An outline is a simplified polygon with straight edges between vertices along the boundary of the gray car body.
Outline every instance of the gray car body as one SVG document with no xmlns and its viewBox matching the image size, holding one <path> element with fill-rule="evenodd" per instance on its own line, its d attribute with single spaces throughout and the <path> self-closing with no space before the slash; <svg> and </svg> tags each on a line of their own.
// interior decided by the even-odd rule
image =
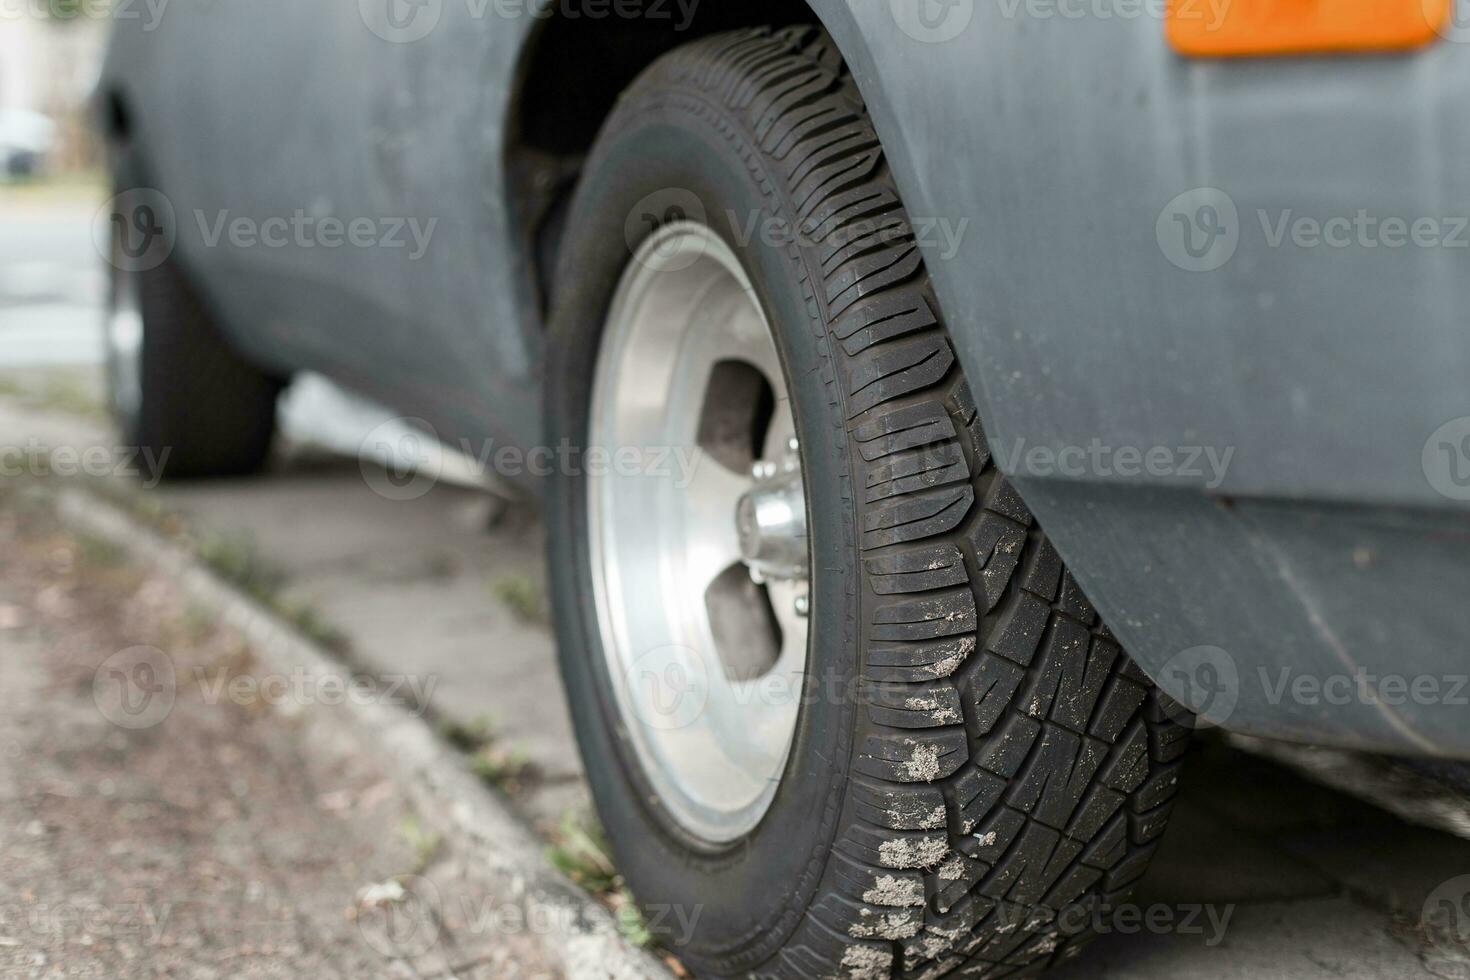
<svg viewBox="0 0 1470 980">
<path fill-rule="evenodd" d="M 1470 757 L 1466 640 L 1470 638 L 1470 521 L 1457 487 L 1427 465 L 1439 452 L 1470 469 L 1469 444 L 1429 439 L 1444 424 L 1470 415 L 1470 256 L 1454 218 L 1470 214 L 1470 49 L 1450 39 L 1404 55 L 1221 61 L 1182 60 L 1166 46 L 1162 23 L 1125 3 L 1066 6 L 963 0 L 932 10 L 965 20 L 954 38 L 924 41 L 889 0 L 811 0 L 811 11 L 834 36 L 867 99 L 911 215 L 924 226 L 929 269 L 998 458 L 1120 640 L 1167 691 L 1234 731 L 1407 754 Z M 174 0 L 156 21 L 119 19 L 102 89 L 124 102 L 151 182 L 173 202 L 181 257 L 245 351 L 282 371 L 319 370 L 428 423 L 442 439 L 484 449 L 538 445 L 543 318 L 510 145 L 524 124 L 533 48 L 567 12 L 451 0 L 392 8 L 407 32 L 392 42 L 387 0 L 311 5 L 284 0 Z M 437 220 L 422 258 L 394 248 L 210 245 L 205 233 L 226 218 L 295 215 Z M 1293 221 L 1356 215 L 1439 220 L 1438 245 L 1315 244 Z M 1169 229 L 1209 218 L 1196 187 L 1223 190 L 1237 210 L 1222 246 L 1197 261 L 1170 244 Z"/>
</svg>

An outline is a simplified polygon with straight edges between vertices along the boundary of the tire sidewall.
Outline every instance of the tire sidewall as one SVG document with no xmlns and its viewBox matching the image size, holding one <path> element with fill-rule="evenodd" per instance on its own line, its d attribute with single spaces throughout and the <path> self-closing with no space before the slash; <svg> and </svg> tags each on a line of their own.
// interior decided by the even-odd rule
<svg viewBox="0 0 1470 980">
<path fill-rule="evenodd" d="M 589 166 L 569 223 L 572 230 L 557 279 L 561 286 L 552 326 L 548 372 L 548 431 L 552 445 L 587 446 L 589 404 L 602 329 L 618 282 L 634 251 L 655 227 L 627 220 L 641 203 L 672 189 L 697 198 L 712 229 L 732 247 L 750 277 L 773 330 L 783 364 L 802 452 L 814 573 L 808 672 L 793 745 L 780 789 L 760 826 L 732 846 L 714 848 L 692 839 L 661 809 L 638 763 L 616 705 L 601 640 L 592 580 L 585 476 L 567 471 L 554 478 L 548 502 L 552 570 L 562 668 L 592 788 L 618 861 L 656 932 L 695 968 L 748 969 L 774 955 L 802 919 L 820 882 L 842 813 L 856 719 L 860 611 L 853 481 L 843 411 L 820 309 L 809 288 L 804 256 L 796 243 L 772 247 L 750 232 L 752 218 L 795 219 L 781 187 L 763 169 L 749 143 L 717 129 L 690 109 L 649 101 L 621 106 Z"/>
</svg>

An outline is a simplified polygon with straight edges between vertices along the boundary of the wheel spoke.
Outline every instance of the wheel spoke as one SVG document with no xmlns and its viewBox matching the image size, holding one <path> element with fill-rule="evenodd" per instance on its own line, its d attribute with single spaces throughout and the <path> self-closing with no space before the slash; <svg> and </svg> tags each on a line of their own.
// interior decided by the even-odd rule
<svg viewBox="0 0 1470 980">
<path fill-rule="evenodd" d="M 771 671 L 799 689 L 806 665 L 809 618 L 798 614 L 796 607 L 797 596 L 807 593 L 807 584 L 789 581 L 769 582 L 768 587 L 773 610 L 782 633 L 780 652 L 777 660 Z"/>
<path fill-rule="evenodd" d="M 735 361 L 750 364 L 761 372 L 776 393 L 779 401 L 785 401 L 785 390 L 778 357 L 769 337 L 769 332 L 758 310 L 751 308 L 747 296 L 738 290 L 712 288 L 705 293 L 690 329 L 681 342 L 673 384 L 681 391 L 671 392 L 671 400 L 690 407 L 697 413 L 716 365 L 724 361 Z"/>
<path fill-rule="evenodd" d="M 739 540 L 734 520 L 738 501 L 752 483 L 749 476 L 735 473 L 702 452 L 697 458 L 690 483 L 684 493 L 684 586 L 702 602 L 705 592 L 719 575 L 740 560 Z"/>
</svg>

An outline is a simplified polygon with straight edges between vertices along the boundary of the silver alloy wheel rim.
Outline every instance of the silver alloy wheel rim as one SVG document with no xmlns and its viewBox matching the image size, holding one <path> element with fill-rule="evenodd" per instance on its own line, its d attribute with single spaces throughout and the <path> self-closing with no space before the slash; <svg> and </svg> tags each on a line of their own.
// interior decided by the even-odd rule
<svg viewBox="0 0 1470 980">
<path fill-rule="evenodd" d="M 142 394 L 141 389 L 142 355 L 144 325 L 138 289 L 137 274 L 118 268 L 113 275 L 110 298 L 104 322 L 104 341 L 106 348 L 106 365 L 109 376 L 108 394 L 115 416 L 130 423 L 141 411 Z"/>
<path fill-rule="evenodd" d="M 735 841 L 757 827 L 774 798 L 793 740 L 806 668 L 810 606 L 805 492 L 786 384 L 769 325 L 735 254 L 717 235 L 701 224 L 677 221 L 645 241 L 623 273 L 603 333 L 592 392 L 587 470 L 590 552 L 601 641 L 625 731 L 661 804 L 687 832 L 716 845 Z M 747 460 L 739 457 L 742 398 L 752 403 Z M 635 449 L 643 466 L 618 464 L 618 451 L 630 462 Z M 785 564 L 762 564 L 766 553 L 785 556 Z M 592 451 L 601 449 L 608 465 L 595 465 Z M 762 541 L 761 533 L 800 538 Z"/>
</svg>

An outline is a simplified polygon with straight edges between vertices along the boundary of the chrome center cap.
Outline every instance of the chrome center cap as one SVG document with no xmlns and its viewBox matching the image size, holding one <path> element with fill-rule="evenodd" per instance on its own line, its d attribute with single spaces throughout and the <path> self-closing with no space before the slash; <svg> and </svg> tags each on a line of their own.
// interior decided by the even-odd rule
<svg viewBox="0 0 1470 980">
<path fill-rule="evenodd" d="M 755 484 L 738 499 L 735 516 L 741 556 L 755 581 L 807 579 L 809 573 L 805 497 L 797 446 L 793 439 L 787 459 L 780 464 L 764 462 L 755 464 L 752 473 Z"/>
</svg>

